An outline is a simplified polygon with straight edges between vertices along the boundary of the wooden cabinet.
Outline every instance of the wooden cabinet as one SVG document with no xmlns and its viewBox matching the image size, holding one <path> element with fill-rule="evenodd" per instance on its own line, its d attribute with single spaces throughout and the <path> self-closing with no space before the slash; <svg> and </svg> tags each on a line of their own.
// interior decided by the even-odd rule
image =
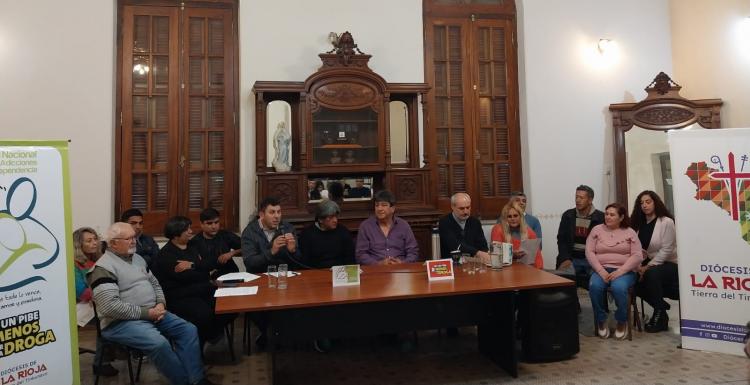
<svg viewBox="0 0 750 385">
<path fill-rule="evenodd" d="M 254 85 L 256 116 L 256 169 L 258 180 L 258 198 L 275 195 L 281 199 L 285 218 L 300 226 L 312 220 L 312 213 L 317 202 L 309 200 L 307 182 L 311 180 L 345 181 L 364 177 L 371 181 L 373 191 L 388 189 L 394 193 L 398 202 L 396 214 L 409 221 L 418 237 L 422 257 L 429 254 L 429 230 L 441 214 L 435 210 L 435 196 L 431 187 L 430 162 L 419 159 L 418 112 L 420 98 L 424 97 L 429 89 L 425 83 L 389 83 L 367 66 L 371 56 L 360 52 L 349 33 L 345 32 L 338 37 L 331 52 L 320 54 L 321 67 L 303 82 L 258 81 Z M 268 117 L 269 105 L 277 100 L 287 102 L 292 136 L 291 172 L 276 172 L 269 165 L 273 151 L 268 145 L 270 127 L 276 127 L 276 121 Z M 372 203 L 365 199 L 349 199 L 345 198 L 342 205 L 342 218 L 349 228 L 355 230 L 360 222 L 372 213 Z M 391 138 L 391 102 L 401 102 L 405 108 L 403 119 L 406 130 L 405 135 Z M 406 148 L 406 157 L 399 154 L 397 162 L 392 161 L 391 140 L 399 141 L 399 148 Z"/>
</svg>

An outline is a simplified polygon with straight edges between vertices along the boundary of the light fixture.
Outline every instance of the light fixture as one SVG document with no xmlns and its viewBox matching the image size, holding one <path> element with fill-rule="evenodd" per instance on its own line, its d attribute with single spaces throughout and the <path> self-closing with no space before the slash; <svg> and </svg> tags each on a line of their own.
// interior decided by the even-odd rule
<svg viewBox="0 0 750 385">
<path fill-rule="evenodd" d="M 614 43 L 611 39 L 601 38 L 603 39 L 599 39 L 599 41 L 597 45 L 597 48 L 600 54 L 604 55 L 605 54 L 610 50 Z"/>
</svg>

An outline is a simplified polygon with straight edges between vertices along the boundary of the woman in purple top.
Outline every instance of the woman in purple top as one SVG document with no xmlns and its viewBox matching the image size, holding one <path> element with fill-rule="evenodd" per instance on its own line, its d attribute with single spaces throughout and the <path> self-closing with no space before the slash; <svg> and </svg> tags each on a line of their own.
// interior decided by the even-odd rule
<svg viewBox="0 0 750 385">
<path fill-rule="evenodd" d="M 600 337 L 605 339 L 609 337 L 610 331 L 607 325 L 608 314 L 605 310 L 606 290 L 610 288 L 617 307 L 615 314 L 617 325 L 615 332 L 615 338 L 624 339 L 628 333 L 627 310 L 628 304 L 628 290 L 634 285 L 636 278 L 636 271 L 642 259 L 642 252 L 640 242 L 636 233 L 629 226 L 629 220 L 626 208 L 620 204 L 612 203 L 607 206 L 605 212 L 605 223 L 594 227 L 586 241 L 586 257 L 594 272 L 591 276 L 589 284 L 589 291 L 597 327 L 597 333 Z"/>
<path fill-rule="evenodd" d="M 388 190 L 382 190 L 375 194 L 373 199 L 375 215 L 370 217 L 361 223 L 359 227 L 356 245 L 356 259 L 359 264 L 367 265 L 382 264 L 394 264 L 418 261 L 418 245 L 408 222 L 395 216 L 395 197 Z"/>
</svg>

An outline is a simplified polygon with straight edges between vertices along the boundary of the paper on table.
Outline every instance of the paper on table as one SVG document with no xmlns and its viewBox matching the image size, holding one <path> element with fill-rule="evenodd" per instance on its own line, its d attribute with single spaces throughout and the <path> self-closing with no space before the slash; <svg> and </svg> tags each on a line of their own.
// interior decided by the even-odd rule
<svg viewBox="0 0 750 385">
<path fill-rule="evenodd" d="M 91 302 L 82 302 L 80 303 L 76 303 L 76 308 L 77 322 L 78 326 L 82 327 L 86 325 L 90 321 L 94 318 L 95 314 L 94 313 L 94 309 Z"/>
<path fill-rule="evenodd" d="M 525 251 L 525 256 L 521 260 L 522 263 L 532 265 L 534 264 L 536 259 L 536 255 L 539 249 L 541 243 L 541 239 L 537 238 L 538 239 L 527 239 L 521 241 L 521 250 Z"/>
<path fill-rule="evenodd" d="M 260 278 L 260 276 L 245 272 L 234 272 L 232 273 L 228 273 L 221 276 L 216 279 L 219 281 L 237 281 L 241 280 L 244 282 L 249 282 L 254 280 Z"/>
<path fill-rule="evenodd" d="M 236 296 L 249 295 L 256 295 L 258 291 L 258 286 L 242 286 L 238 287 L 234 287 L 218 288 L 215 293 L 214 297 Z"/>
<path fill-rule="evenodd" d="M 291 271 L 287 271 L 287 277 L 291 277 L 295 276 L 300 275 L 302 274 L 299 272 Z M 278 277 L 278 272 L 274 272 L 270 274 L 276 277 Z M 269 275 L 269 273 L 265 273 L 263 274 Z"/>
</svg>

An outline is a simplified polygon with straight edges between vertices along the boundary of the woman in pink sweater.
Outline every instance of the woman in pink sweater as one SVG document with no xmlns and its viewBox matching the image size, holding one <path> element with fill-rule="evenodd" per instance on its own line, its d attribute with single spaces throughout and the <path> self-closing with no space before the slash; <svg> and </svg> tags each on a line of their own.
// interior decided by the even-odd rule
<svg viewBox="0 0 750 385">
<path fill-rule="evenodd" d="M 624 339 L 628 333 L 627 313 L 629 288 L 633 286 L 636 280 L 636 271 L 643 257 L 640 242 L 636 233 L 629 226 L 629 220 L 626 208 L 620 204 L 612 203 L 605 208 L 605 223 L 595 226 L 590 233 L 586 243 L 586 257 L 593 270 L 589 284 L 589 292 L 596 322 L 598 335 L 602 338 L 608 338 L 610 333 L 607 323 L 607 313 L 604 309 L 607 288 L 610 288 L 617 307 L 615 314 L 617 325 L 615 332 L 615 338 Z"/>
</svg>

